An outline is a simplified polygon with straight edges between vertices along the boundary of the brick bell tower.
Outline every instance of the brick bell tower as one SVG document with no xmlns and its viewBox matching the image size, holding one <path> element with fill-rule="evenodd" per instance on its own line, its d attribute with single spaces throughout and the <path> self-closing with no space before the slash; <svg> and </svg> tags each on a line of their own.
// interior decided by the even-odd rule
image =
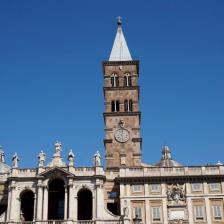
<svg viewBox="0 0 224 224">
<path fill-rule="evenodd" d="M 104 98 L 105 110 L 104 114 L 105 132 L 105 137 L 104 142 L 106 153 L 106 169 L 117 168 L 122 166 L 133 167 L 137 167 L 141 166 L 141 145 L 142 141 L 140 133 L 140 128 L 141 114 L 139 110 L 139 88 L 138 84 L 139 72 L 139 61 L 133 60 L 130 53 L 125 39 L 123 34 L 121 18 L 119 16 L 117 23 L 117 31 L 111 53 L 108 61 L 103 61 L 104 85 Z"/>
</svg>

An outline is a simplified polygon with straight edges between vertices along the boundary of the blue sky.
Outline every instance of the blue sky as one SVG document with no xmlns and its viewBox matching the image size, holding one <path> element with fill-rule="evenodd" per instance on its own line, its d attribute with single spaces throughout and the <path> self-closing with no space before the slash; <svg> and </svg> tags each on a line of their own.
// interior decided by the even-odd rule
<svg viewBox="0 0 224 224">
<path fill-rule="evenodd" d="M 77 166 L 92 166 L 92 155 L 99 149 L 104 158 L 103 133 L 104 126 L 102 113 L 104 109 L 103 96 L 103 78 L 101 61 L 108 59 L 114 39 L 116 30 L 116 18 L 119 14 L 123 19 L 123 30 L 133 58 L 140 60 L 140 107 L 142 115 L 143 161 L 154 164 L 160 159 L 162 146 L 167 143 L 172 151 L 172 156 L 182 164 L 189 165 L 216 163 L 220 158 L 224 163 L 224 106 L 223 102 L 224 96 L 224 1 L 189 0 L 185 1 L 120 1 L 116 0 L 110 1 L 60 1 L 56 0 L 34 1 L 0 1 L 0 84 L 1 88 L 0 101 L 0 144 L 4 146 L 7 162 L 11 165 L 11 156 L 15 151 L 20 155 L 20 167 L 36 166 L 39 150 L 45 150 L 48 162 L 53 154 L 55 140 L 62 141 L 64 158 L 72 147 L 76 157 L 75 161 Z"/>
</svg>

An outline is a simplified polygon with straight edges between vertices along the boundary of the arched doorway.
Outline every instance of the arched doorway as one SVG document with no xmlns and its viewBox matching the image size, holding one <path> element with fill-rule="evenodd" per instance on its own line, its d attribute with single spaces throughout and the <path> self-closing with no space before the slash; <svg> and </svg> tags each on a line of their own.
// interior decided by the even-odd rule
<svg viewBox="0 0 224 224">
<path fill-rule="evenodd" d="M 33 221 L 34 207 L 34 193 L 30 190 L 23 192 L 20 197 L 21 201 L 21 212 L 20 217 L 22 221 Z"/>
<path fill-rule="evenodd" d="M 49 192 L 48 211 L 48 219 L 51 220 L 63 220 L 64 218 L 64 203 L 65 189 L 64 185 L 65 185 L 64 181 L 60 179 L 53 179 L 49 184 Z"/>
<path fill-rule="evenodd" d="M 78 220 L 92 220 L 92 192 L 90 190 L 86 189 L 83 189 L 78 192 Z"/>
</svg>

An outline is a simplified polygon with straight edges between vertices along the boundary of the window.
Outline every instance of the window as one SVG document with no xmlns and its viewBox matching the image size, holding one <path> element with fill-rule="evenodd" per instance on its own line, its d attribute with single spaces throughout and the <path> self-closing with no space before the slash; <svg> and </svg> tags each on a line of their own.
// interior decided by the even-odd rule
<svg viewBox="0 0 224 224">
<path fill-rule="evenodd" d="M 153 184 L 149 185 L 151 186 L 151 192 L 160 192 L 160 185 L 158 184 Z"/>
<path fill-rule="evenodd" d="M 131 100 L 125 100 L 124 103 L 124 111 L 127 112 L 133 111 L 133 101 Z"/>
<path fill-rule="evenodd" d="M 119 78 L 117 74 L 112 74 L 111 79 L 111 86 L 114 87 L 118 87 L 119 85 Z"/>
<path fill-rule="evenodd" d="M 124 86 L 128 86 L 127 85 L 128 80 L 127 82 L 127 76 L 124 76 Z"/>
<path fill-rule="evenodd" d="M 219 205 L 214 205 L 213 207 L 212 205 L 213 216 L 215 220 L 222 220 L 222 207 Z"/>
<path fill-rule="evenodd" d="M 205 215 L 204 212 L 205 214 L 204 210 L 204 206 L 200 205 L 199 206 L 195 206 L 194 208 L 195 214 L 195 220 L 204 220 Z"/>
<path fill-rule="evenodd" d="M 203 191 L 202 190 L 202 184 L 200 183 L 193 183 L 192 186 L 192 191 L 197 192 Z"/>
<path fill-rule="evenodd" d="M 111 111 L 114 112 L 115 112 L 115 102 L 113 100 L 111 103 Z"/>
<path fill-rule="evenodd" d="M 129 100 L 129 111 L 133 111 L 133 101 L 131 100 Z"/>
<path fill-rule="evenodd" d="M 108 192 L 108 198 L 116 198 L 118 196 L 117 192 Z"/>
<path fill-rule="evenodd" d="M 152 207 L 152 221 L 161 221 L 161 207 Z"/>
<path fill-rule="evenodd" d="M 209 185 L 210 191 L 219 191 L 220 190 L 220 186 L 219 183 L 210 183 Z"/>
<path fill-rule="evenodd" d="M 128 72 L 124 77 L 124 86 L 132 86 L 132 78 L 130 74 Z"/>
<path fill-rule="evenodd" d="M 116 111 L 119 112 L 120 110 L 120 105 L 119 101 L 116 101 Z"/>
<path fill-rule="evenodd" d="M 134 210 L 134 218 L 138 218 L 142 219 L 142 208 L 140 207 L 135 207 Z"/>
<path fill-rule="evenodd" d="M 135 192 L 141 192 L 141 185 L 132 185 L 132 191 Z"/>
<path fill-rule="evenodd" d="M 129 109 L 128 100 L 125 100 L 124 103 L 124 110 L 126 113 Z"/>
<path fill-rule="evenodd" d="M 111 111 L 114 112 L 119 112 L 120 110 L 120 105 L 119 101 L 111 101 Z"/>
</svg>

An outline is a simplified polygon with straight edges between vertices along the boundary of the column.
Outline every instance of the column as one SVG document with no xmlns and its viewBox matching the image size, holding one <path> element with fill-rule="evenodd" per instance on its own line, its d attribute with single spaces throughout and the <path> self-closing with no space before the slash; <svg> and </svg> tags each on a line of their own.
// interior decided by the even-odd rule
<svg viewBox="0 0 224 224">
<path fill-rule="evenodd" d="M 150 214 L 151 210 L 150 212 L 149 200 L 147 198 L 145 201 L 145 211 L 146 217 L 145 215 L 146 219 L 146 224 L 150 224 L 151 223 L 150 220 Z"/>
<path fill-rule="evenodd" d="M 163 218 L 164 222 L 162 223 L 167 224 L 168 224 L 168 216 L 167 201 L 166 186 L 166 184 L 162 183 L 161 185 L 162 191 L 162 195 L 163 197 L 162 202 L 162 206 Z"/>
<path fill-rule="evenodd" d="M 15 203 L 13 203 L 13 200 L 16 200 L 15 195 L 15 187 L 13 183 L 11 186 L 11 196 L 10 200 L 11 198 L 10 203 L 10 207 L 9 220 L 13 220 L 14 219 L 15 209 Z"/>
<path fill-rule="evenodd" d="M 75 215 L 77 212 L 75 209 L 74 201 L 74 197 L 72 187 L 73 189 L 73 184 L 71 183 L 69 183 L 68 188 L 69 199 L 68 197 L 69 204 L 68 219 L 71 220 L 75 219 L 74 213 Z"/>
<path fill-rule="evenodd" d="M 125 185 L 121 184 L 120 185 L 120 197 L 126 196 L 125 195 Z"/>
<path fill-rule="evenodd" d="M 190 183 L 186 183 L 186 200 L 187 206 L 188 216 L 189 224 L 193 224 L 194 223 L 193 212 L 192 201 L 191 197 L 189 197 L 191 193 L 191 185 Z"/>
<path fill-rule="evenodd" d="M 103 190 L 103 188 L 102 184 L 98 184 L 100 185 L 96 185 L 96 205 L 97 205 L 96 207 L 97 211 L 96 216 L 97 218 L 101 218 L 103 217 L 104 203 L 103 197 L 104 193 L 102 190 Z"/>
<path fill-rule="evenodd" d="M 9 221 L 10 217 L 11 203 L 11 192 L 12 190 L 10 185 L 8 188 L 9 189 L 8 192 L 8 201 L 7 214 L 7 221 Z"/>
<path fill-rule="evenodd" d="M 78 211 L 78 207 L 77 203 L 78 203 L 77 197 L 77 193 L 76 196 L 74 198 L 73 204 L 74 208 L 73 213 L 74 211 L 73 218 L 75 220 L 79 219 L 78 218 L 78 214 L 77 216 Z M 94 202 L 93 205 L 94 207 Z M 94 218 L 94 213 L 93 216 Z"/>
<path fill-rule="evenodd" d="M 206 197 L 205 200 L 206 213 L 207 219 L 207 223 L 212 223 L 211 213 L 209 199 L 210 198 Z"/>
<path fill-rule="evenodd" d="M 131 188 L 130 184 L 126 184 L 126 196 L 130 196 L 131 194 Z"/>
<path fill-rule="evenodd" d="M 147 197 L 149 194 L 149 184 L 145 183 L 144 186 L 144 193 Z"/>
<path fill-rule="evenodd" d="M 37 199 L 36 201 L 37 197 L 35 192 L 34 195 L 34 210 L 33 217 L 33 221 L 35 221 L 36 217 L 36 207 Z"/>
<path fill-rule="evenodd" d="M 37 200 L 37 215 L 36 213 L 37 217 L 37 220 L 42 220 L 42 212 L 43 196 L 43 191 L 42 180 L 38 180 L 38 184 L 37 185 L 38 189 Z"/>
<path fill-rule="evenodd" d="M 65 191 L 64 204 L 64 220 L 67 220 L 67 214 L 68 200 L 68 196 L 67 185 L 65 185 Z"/>
<path fill-rule="evenodd" d="M 207 223 L 212 223 L 211 213 L 209 199 L 208 197 L 205 197 L 205 206 L 207 221 Z M 207 182 L 204 182 L 203 184 L 204 194 L 207 195 L 208 193 L 208 186 Z"/>
<path fill-rule="evenodd" d="M 44 192 L 43 207 L 43 220 L 48 220 L 48 187 L 46 186 L 44 186 Z"/>
<path fill-rule="evenodd" d="M 187 201 L 188 215 L 189 224 L 193 224 L 194 222 L 193 215 L 193 211 L 192 202 L 191 198 L 187 197 L 186 201 Z"/>
</svg>

